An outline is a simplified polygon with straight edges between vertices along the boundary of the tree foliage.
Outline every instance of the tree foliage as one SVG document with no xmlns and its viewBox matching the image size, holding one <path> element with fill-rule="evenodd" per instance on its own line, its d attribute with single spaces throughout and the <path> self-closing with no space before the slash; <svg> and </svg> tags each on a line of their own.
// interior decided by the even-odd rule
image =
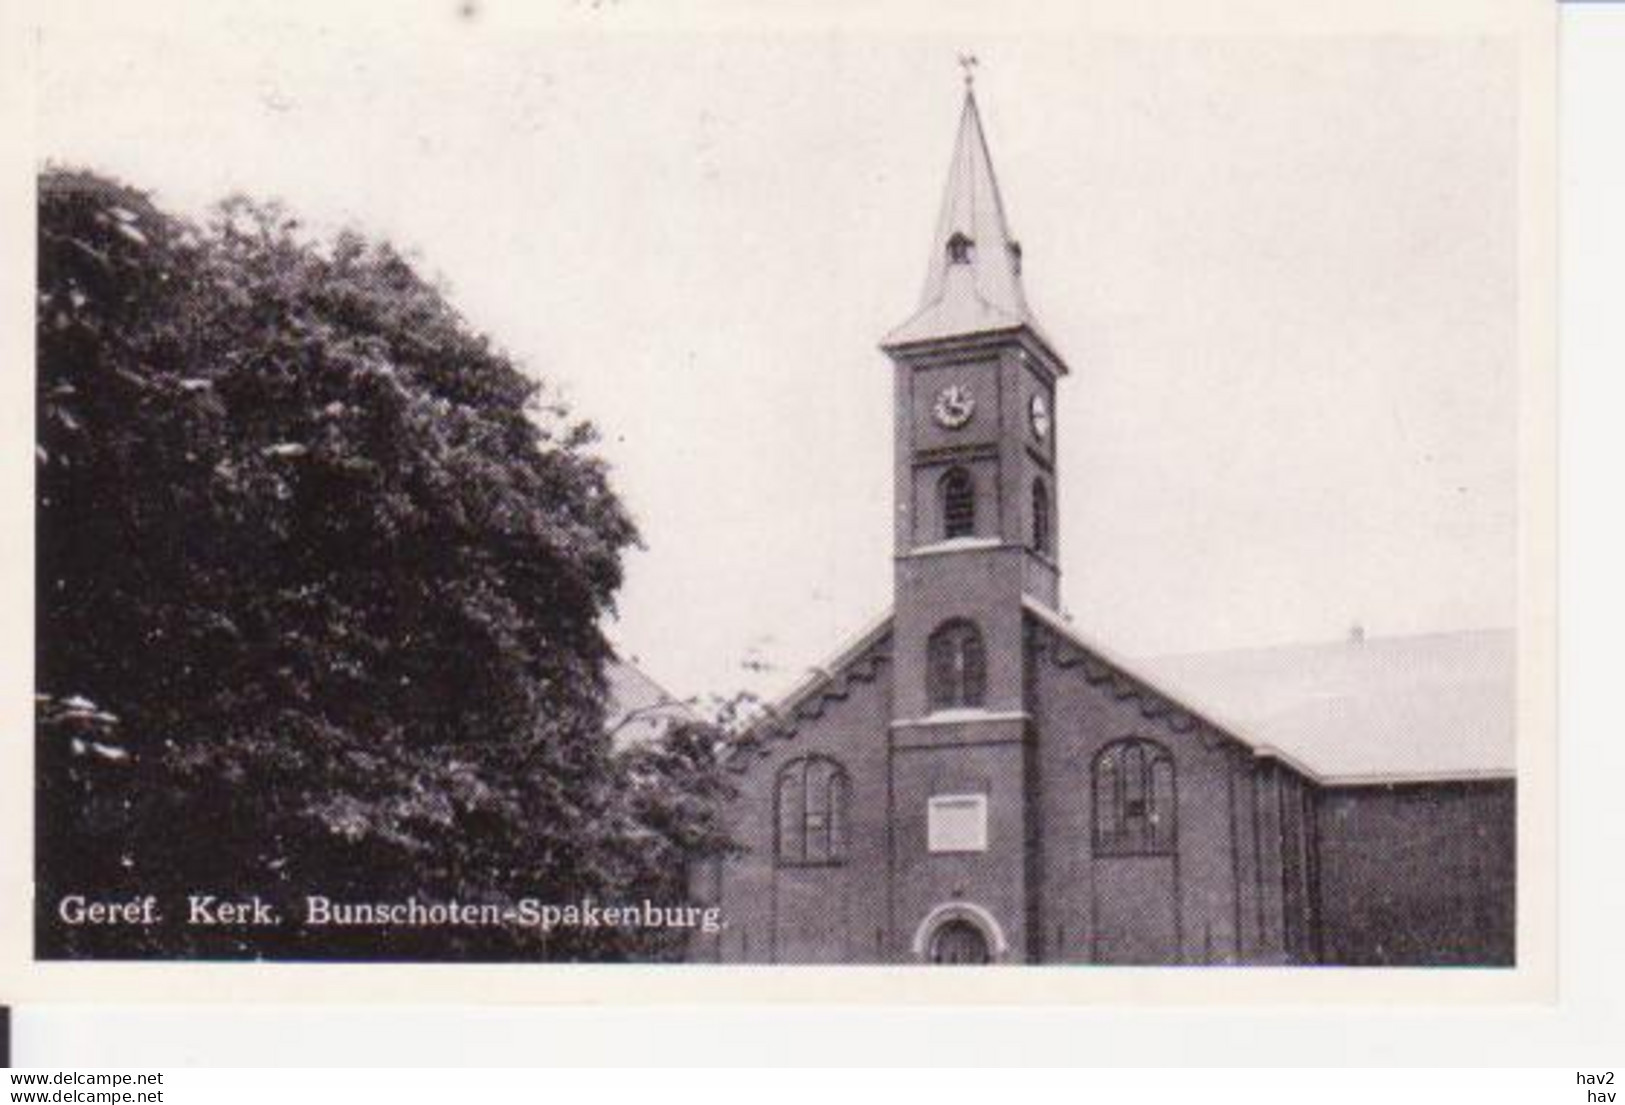
<svg viewBox="0 0 1625 1105">
<path fill-rule="evenodd" d="M 600 630 L 636 532 L 592 450 L 593 432 L 466 322 L 396 250 L 352 234 L 315 240 L 278 208 L 233 199 L 199 225 L 162 212 L 141 192 L 90 173 L 49 169 L 39 188 L 37 634 L 40 953 L 47 954 L 598 958 L 627 954 L 630 943 L 613 933 L 492 930 L 306 931 L 292 922 L 269 930 L 74 928 L 54 923 L 61 895 L 272 894 L 291 904 L 310 892 L 348 900 L 614 899 L 646 881 L 647 856 L 695 835 L 681 801 L 651 801 L 613 757 L 603 730 L 605 641 Z M 655 830 L 642 817 L 676 817 Z"/>
</svg>

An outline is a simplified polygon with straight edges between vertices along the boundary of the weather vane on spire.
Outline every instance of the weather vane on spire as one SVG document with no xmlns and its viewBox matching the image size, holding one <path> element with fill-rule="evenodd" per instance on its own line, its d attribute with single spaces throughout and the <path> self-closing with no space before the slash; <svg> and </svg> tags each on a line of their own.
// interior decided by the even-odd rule
<svg viewBox="0 0 1625 1105">
<path fill-rule="evenodd" d="M 974 70 L 979 64 L 979 59 L 973 54 L 963 53 L 958 56 L 958 64 L 963 69 L 965 85 L 968 91 L 973 88 L 975 76 Z"/>
</svg>

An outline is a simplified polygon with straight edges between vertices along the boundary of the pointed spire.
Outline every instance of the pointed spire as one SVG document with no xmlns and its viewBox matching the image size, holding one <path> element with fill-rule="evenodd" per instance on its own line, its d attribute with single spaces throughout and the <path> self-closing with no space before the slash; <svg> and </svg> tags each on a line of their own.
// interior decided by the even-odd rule
<svg viewBox="0 0 1625 1105">
<path fill-rule="evenodd" d="M 887 336 L 882 345 L 893 346 L 927 340 L 1033 325 L 1021 281 L 1021 249 L 1008 228 L 973 89 L 973 57 L 964 57 L 966 90 L 957 136 L 919 308 L 914 316 Z"/>
</svg>

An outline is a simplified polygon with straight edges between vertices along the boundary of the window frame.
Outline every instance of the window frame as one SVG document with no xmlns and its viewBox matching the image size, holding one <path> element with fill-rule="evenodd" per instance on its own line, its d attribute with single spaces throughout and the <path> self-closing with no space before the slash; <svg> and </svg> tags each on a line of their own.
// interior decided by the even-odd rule
<svg viewBox="0 0 1625 1105">
<path fill-rule="evenodd" d="M 843 765 L 833 757 L 820 754 L 808 754 L 793 758 L 781 766 L 774 780 L 774 858 L 776 866 L 795 867 L 826 867 L 843 865 L 848 858 L 851 790 L 850 778 Z M 794 796 L 793 816 L 787 817 L 786 801 L 787 791 Z M 821 794 L 815 794 L 814 782 L 822 779 Z M 822 840 L 814 847 L 815 831 Z"/>
<path fill-rule="evenodd" d="M 978 625 L 968 618 L 956 617 L 940 623 L 927 639 L 926 694 L 928 708 L 932 713 L 954 709 L 980 709 L 986 706 L 988 675 L 985 639 Z M 944 656 L 943 649 L 951 650 Z"/>
<path fill-rule="evenodd" d="M 1047 557 L 1053 555 L 1053 514 L 1051 507 L 1048 484 L 1042 476 L 1034 477 L 1031 488 L 1031 545 L 1035 551 Z"/>
<path fill-rule="evenodd" d="M 1096 856 L 1159 856 L 1177 854 L 1179 814 L 1177 764 L 1171 751 L 1160 742 L 1144 737 L 1130 736 L 1111 741 L 1097 752 L 1092 763 L 1090 780 L 1092 853 Z"/>
<path fill-rule="evenodd" d="M 978 516 L 978 490 L 976 478 L 969 468 L 958 464 L 947 469 L 938 480 L 938 491 L 940 532 L 943 540 L 954 540 L 976 536 Z"/>
</svg>

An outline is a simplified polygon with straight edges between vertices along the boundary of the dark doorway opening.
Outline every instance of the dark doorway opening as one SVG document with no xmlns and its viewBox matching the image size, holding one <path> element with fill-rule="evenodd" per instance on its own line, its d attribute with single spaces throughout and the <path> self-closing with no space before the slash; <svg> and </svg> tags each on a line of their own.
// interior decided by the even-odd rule
<svg viewBox="0 0 1625 1105">
<path fill-rule="evenodd" d="M 930 963 L 944 965 L 981 965 L 990 962 L 989 943 L 980 928 L 968 921 L 961 919 L 952 919 L 941 925 L 933 935 L 930 946 Z"/>
</svg>

